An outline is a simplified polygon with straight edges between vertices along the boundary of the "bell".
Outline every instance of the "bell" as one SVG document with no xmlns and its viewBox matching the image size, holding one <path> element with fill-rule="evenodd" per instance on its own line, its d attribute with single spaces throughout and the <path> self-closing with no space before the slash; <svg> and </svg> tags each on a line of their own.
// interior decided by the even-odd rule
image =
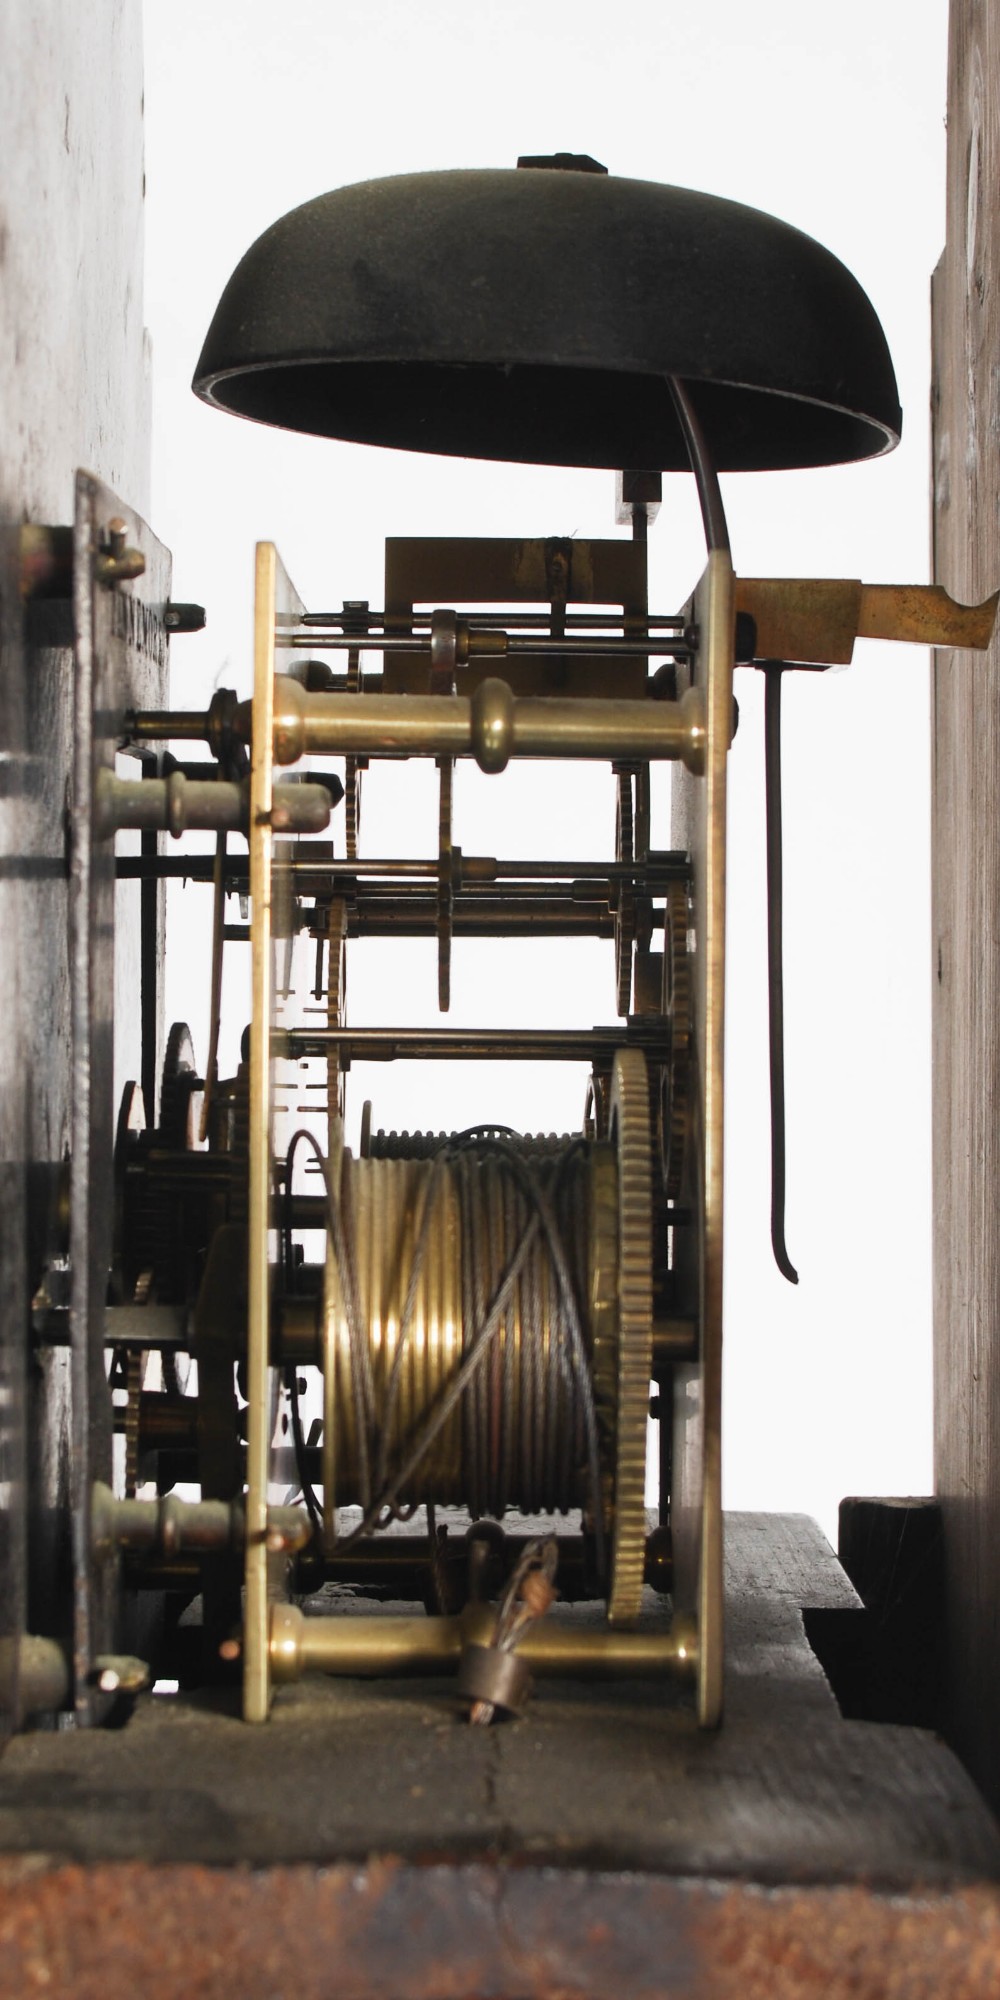
<svg viewBox="0 0 1000 2000">
<path fill-rule="evenodd" d="M 275 222 L 246 253 L 221 296 L 192 385 L 203 400 L 256 421 L 317 435 L 438 454 L 592 467 L 687 470 L 688 459 L 668 380 L 683 378 L 718 469 L 741 470 L 817 466 L 879 455 L 898 442 L 901 420 L 893 368 L 880 323 L 864 291 L 839 260 L 803 233 L 758 211 L 702 192 L 609 175 L 588 158 L 561 155 L 515 169 L 430 172 L 366 182 L 323 194 Z"/>
</svg>

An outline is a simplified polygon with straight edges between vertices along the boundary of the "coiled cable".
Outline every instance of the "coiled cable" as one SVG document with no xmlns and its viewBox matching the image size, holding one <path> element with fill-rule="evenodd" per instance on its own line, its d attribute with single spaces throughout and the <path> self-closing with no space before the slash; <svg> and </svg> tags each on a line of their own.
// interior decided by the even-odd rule
<svg viewBox="0 0 1000 2000">
<path fill-rule="evenodd" d="M 470 1512 L 500 1517 L 510 1505 L 525 1511 L 564 1511 L 579 1502 L 581 1485 L 593 1524 L 597 1569 L 604 1574 L 606 1534 L 602 1511 L 598 1427 L 581 1302 L 586 1296 L 587 1143 L 579 1138 L 540 1158 L 520 1152 L 516 1141 L 494 1127 L 476 1127 L 440 1141 L 424 1180 L 403 1307 L 380 1391 L 377 1395 L 370 1345 L 362 1326 L 350 1204 L 334 1186 L 317 1140 L 304 1127 L 291 1142 L 289 1162 L 300 1139 L 310 1144 L 323 1173 L 332 1253 L 339 1277 L 347 1332 L 362 1519 L 341 1541 L 345 1546 L 414 1510 L 400 1499 L 460 1402 L 463 1470 Z M 449 1182 L 457 1202 L 461 1226 L 462 1359 L 390 1463 L 401 1379 L 436 1209 Z"/>
</svg>

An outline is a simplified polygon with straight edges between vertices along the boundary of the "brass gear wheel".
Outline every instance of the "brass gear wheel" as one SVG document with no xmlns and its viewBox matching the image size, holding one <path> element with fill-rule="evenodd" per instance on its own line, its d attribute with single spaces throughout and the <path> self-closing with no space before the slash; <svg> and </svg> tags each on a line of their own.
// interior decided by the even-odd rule
<svg viewBox="0 0 1000 2000">
<path fill-rule="evenodd" d="M 112 1296 L 115 1300 L 131 1298 L 147 1246 L 141 1239 L 142 1231 L 136 1229 L 129 1197 L 129 1173 L 137 1158 L 146 1124 L 144 1101 L 140 1085 L 130 1080 L 125 1086 L 118 1114 L 113 1157 L 114 1185 L 114 1229 L 112 1259 Z"/>
<path fill-rule="evenodd" d="M 345 809 L 346 855 L 349 860 L 357 860 L 360 828 L 361 806 L 361 773 L 367 766 L 367 760 L 348 755 L 345 759 Z"/>
<path fill-rule="evenodd" d="M 239 1169 L 234 1173 L 230 1191 L 228 1216 L 229 1222 L 245 1224 L 248 1219 L 249 1187 L 249 1147 L 250 1143 L 249 1074 L 247 1055 L 244 1050 L 231 1092 L 231 1133 L 229 1151 Z"/>
<path fill-rule="evenodd" d="M 199 1144 L 200 1106 L 195 1110 L 191 1099 L 202 1089 L 190 1030 L 186 1023 L 175 1022 L 169 1030 L 161 1078 L 158 1135 L 160 1144 L 172 1150 L 191 1150 Z"/>
<path fill-rule="evenodd" d="M 327 1026 L 336 1029 L 346 1024 L 346 958 L 347 908 L 345 900 L 338 897 L 331 901 L 328 914 Z M 327 1103 L 329 1116 L 344 1115 L 344 1076 L 338 1046 L 332 1046 L 327 1058 Z"/>
<path fill-rule="evenodd" d="M 440 757 L 437 761 L 440 775 L 439 808 L 439 845 L 437 899 L 438 995 L 439 1010 L 446 1013 L 450 1008 L 450 983 L 454 896 L 454 852 L 452 839 L 453 759 Z"/>
<path fill-rule="evenodd" d="M 631 1625 L 639 1615 L 644 1574 L 646 1438 L 652 1356 L 652 1187 L 648 1073 L 644 1055 L 637 1049 L 619 1050 L 614 1059 L 611 1088 L 610 1135 L 616 1146 L 618 1165 L 618 1315 L 616 1452 L 610 1583 L 607 1610 L 610 1625 Z"/>
<path fill-rule="evenodd" d="M 665 904 L 664 1010 L 671 1026 L 671 1059 L 663 1081 L 661 1141 L 664 1188 L 668 1201 L 676 1201 L 680 1196 L 690 1119 L 690 1099 L 693 1063 L 693 987 L 691 958 L 687 944 L 692 914 L 687 884 L 675 881 L 668 886 Z"/>
<path fill-rule="evenodd" d="M 647 861 L 649 855 L 651 802 L 650 793 L 650 767 L 648 762 L 635 766 L 634 781 L 634 823 L 633 842 L 634 858 L 639 862 Z M 653 927 L 653 903 L 650 895 L 636 896 L 635 908 L 636 942 L 639 951 L 649 951 Z"/>
<path fill-rule="evenodd" d="M 197 1067 L 190 1029 L 186 1023 L 174 1022 L 169 1030 L 161 1075 L 158 1124 L 153 1137 L 156 1146 L 172 1152 L 193 1151 L 199 1146 L 200 1118 L 203 1083 Z M 152 1265 L 154 1287 L 161 1292 L 177 1271 L 178 1249 L 174 1205 L 150 1188 L 145 1201 L 138 1241 L 141 1266 Z"/>
<path fill-rule="evenodd" d="M 632 988 L 633 955 L 636 932 L 636 901 L 633 881 L 620 878 L 616 884 L 614 903 L 614 915 L 617 1010 L 620 1016 L 627 1017 L 630 1011 Z M 617 787 L 616 830 L 616 861 L 630 863 L 635 860 L 634 814 L 633 809 L 633 767 L 616 765 Z"/>
<path fill-rule="evenodd" d="M 361 813 L 361 773 L 368 768 L 368 758 L 349 755 L 345 759 L 345 820 L 346 854 L 349 861 L 358 859 Z M 361 648 L 353 646 L 348 649 L 346 677 L 348 691 L 354 693 L 361 692 Z M 360 629 L 367 632 L 367 620 L 362 618 L 369 606 L 360 604 L 352 607 L 357 617 L 344 627 L 345 632 Z"/>
<path fill-rule="evenodd" d="M 611 1071 L 601 1068 L 593 1071 L 588 1081 L 586 1093 L 582 1128 L 584 1137 L 591 1141 L 603 1142 L 607 1139 L 611 1080 Z"/>
<path fill-rule="evenodd" d="M 140 1400 L 146 1357 L 145 1353 L 138 1350 L 130 1350 L 126 1362 L 127 1399 L 125 1413 L 125 1452 L 124 1497 L 130 1499 L 136 1498 L 138 1479 Z"/>
</svg>

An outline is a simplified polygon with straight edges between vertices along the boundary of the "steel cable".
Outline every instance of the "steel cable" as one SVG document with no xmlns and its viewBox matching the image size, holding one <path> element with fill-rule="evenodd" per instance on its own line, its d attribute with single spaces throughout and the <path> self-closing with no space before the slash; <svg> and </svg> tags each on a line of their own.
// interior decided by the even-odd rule
<svg viewBox="0 0 1000 2000">
<path fill-rule="evenodd" d="M 566 1511 L 577 1502 L 581 1474 L 593 1518 L 597 1567 L 603 1575 L 605 1551 L 597 1421 L 581 1305 L 586 1295 L 586 1141 L 574 1139 L 552 1157 L 529 1158 L 494 1127 L 476 1128 L 445 1140 L 430 1163 L 417 1224 L 403 1308 L 381 1395 L 376 1395 L 371 1350 L 361 1319 L 354 1236 L 346 1188 L 337 1193 L 317 1142 L 307 1130 L 295 1134 L 288 1160 L 300 1139 L 309 1142 L 322 1168 L 333 1259 L 339 1276 L 347 1330 L 362 1519 L 341 1541 L 344 1547 L 414 1509 L 400 1509 L 400 1497 L 460 1403 L 463 1470 L 471 1513 L 500 1516 L 512 1503 L 525 1511 Z M 450 1179 L 461 1223 L 462 1360 L 391 1468 L 390 1449 L 404 1368 L 436 1209 Z"/>
</svg>

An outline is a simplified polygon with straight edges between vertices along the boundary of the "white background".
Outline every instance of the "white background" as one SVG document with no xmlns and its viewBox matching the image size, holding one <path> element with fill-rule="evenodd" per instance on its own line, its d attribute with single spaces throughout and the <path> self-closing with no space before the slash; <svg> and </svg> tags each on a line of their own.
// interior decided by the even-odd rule
<svg viewBox="0 0 1000 2000">
<path fill-rule="evenodd" d="M 154 365 L 153 526 L 175 553 L 175 595 L 207 603 L 207 633 L 174 642 L 176 703 L 204 705 L 217 684 L 249 689 L 253 541 L 274 538 L 307 604 L 382 598 L 382 538 L 387 534 L 605 535 L 613 530 L 613 475 L 429 460 L 271 432 L 203 408 L 188 387 L 217 298 L 244 249 L 279 215 L 330 187 L 365 178 L 440 167 L 514 165 L 518 152 L 589 151 L 616 173 L 703 188 L 772 212 L 819 238 L 852 268 L 880 312 L 897 368 L 906 434 L 894 457 L 854 469 L 724 479 L 736 567 L 745 574 L 808 574 L 918 581 L 927 577 L 929 278 L 943 246 L 946 0 L 840 0 L 835 9 L 789 0 L 630 0 L 630 5 L 461 0 L 146 0 L 147 314 Z M 728 1506 L 807 1510 L 835 1536 L 837 1502 L 844 1493 L 930 1490 L 929 769 L 927 655 L 861 644 L 849 673 L 786 680 L 785 756 L 788 1243 L 802 1280 L 795 1292 L 776 1275 L 769 1257 L 761 708 L 759 677 L 739 677 L 741 725 L 731 761 L 727 1211 L 725 1496 Z M 455 836 L 467 852 L 608 855 L 614 832 L 611 777 L 548 769 L 488 782 L 461 770 Z M 610 947 L 456 948 L 451 1019 L 586 1024 L 613 1019 Z M 581 1076 L 531 1067 L 448 1077 L 382 1068 L 352 1078 L 354 1111 L 371 1094 L 377 1125 L 453 1127 L 490 1115 L 532 1129 L 570 1129 L 580 1120 Z M 390 961 L 377 943 L 352 947 L 350 1019 L 436 1021 L 434 945 L 429 941 Z M 428 774 L 395 765 L 368 782 L 363 833 L 367 853 L 433 852 L 437 810 Z M 691 481 L 671 477 L 650 543 L 652 608 L 671 611 L 685 598 L 703 563 Z M 208 972 L 198 946 L 207 891 L 174 894 L 169 1015 L 189 1018 L 205 1059 Z M 246 1011 L 238 946 L 227 963 L 230 1062 Z"/>
</svg>

